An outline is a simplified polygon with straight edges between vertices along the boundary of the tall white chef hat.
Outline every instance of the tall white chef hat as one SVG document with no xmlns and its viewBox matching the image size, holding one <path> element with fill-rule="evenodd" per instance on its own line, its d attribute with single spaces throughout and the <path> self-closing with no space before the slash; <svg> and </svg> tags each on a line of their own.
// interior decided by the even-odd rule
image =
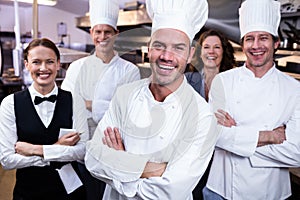
<svg viewBox="0 0 300 200">
<path fill-rule="evenodd" d="M 194 37 L 202 27 L 205 23 L 208 17 L 208 5 L 206 0 L 146 0 L 146 4 L 147 10 L 149 15 L 152 20 L 152 34 L 157 30 L 163 28 L 170 28 L 179 30 L 187 34 L 187 35 L 192 43 Z"/>
<path fill-rule="evenodd" d="M 272 0 L 247 0 L 242 3 L 242 4 L 239 10 L 239 21 L 241 36 L 240 34 L 241 39 L 243 37 L 248 33 L 254 31 L 264 31 L 269 33 L 275 36 L 278 36 L 278 29 L 281 17 L 280 12 L 280 2 Z"/>
<path fill-rule="evenodd" d="M 95 25 L 102 24 L 106 24 L 112 26 L 116 31 L 117 29 L 117 23 L 119 12 L 119 4 L 118 0 L 90 0 L 89 3 L 89 10 L 91 27 L 92 29 Z"/>
</svg>

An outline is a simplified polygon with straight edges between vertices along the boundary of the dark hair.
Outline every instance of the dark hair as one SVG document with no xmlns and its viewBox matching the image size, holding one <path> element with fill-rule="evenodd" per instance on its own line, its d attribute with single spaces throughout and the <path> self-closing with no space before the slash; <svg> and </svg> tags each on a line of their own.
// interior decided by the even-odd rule
<svg viewBox="0 0 300 200">
<path fill-rule="evenodd" d="M 210 36 L 216 36 L 220 39 L 223 51 L 222 59 L 220 69 L 219 71 L 222 72 L 232 68 L 237 65 L 236 62 L 234 55 L 234 49 L 229 41 L 222 33 L 212 29 L 211 29 L 202 33 L 198 41 L 197 41 L 200 46 L 202 46 L 203 43 L 206 38 Z"/>
<path fill-rule="evenodd" d="M 41 46 L 51 49 L 55 52 L 57 59 L 58 60 L 60 60 L 60 53 L 58 49 L 54 43 L 50 40 L 46 38 L 43 38 L 39 39 L 35 39 L 31 41 L 27 47 L 23 52 L 23 54 L 24 60 L 28 61 L 28 54 L 30 50 L 36 47 Z"/>
</svg>

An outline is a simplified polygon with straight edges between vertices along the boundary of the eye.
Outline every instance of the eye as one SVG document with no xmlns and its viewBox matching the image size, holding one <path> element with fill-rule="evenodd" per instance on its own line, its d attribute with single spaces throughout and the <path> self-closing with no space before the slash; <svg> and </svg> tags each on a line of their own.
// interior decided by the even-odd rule
<svg viewBox="0 0 300 200">
<path fill-rule="evenodd" d="M 53 64 L 56 63 L 52 60 L 47 60 L 46 63 L 49 64 Z"/>
<path fill-rule="evenodd" d="M 158 50 L 163 50 L 164 48 L 165 47 L 161 44 L 159 43 L 155 43 L 151 46 L 155 49 Z"/>
<path fill-rule="evenodd" d="M 246 36 L 245 41 L 250 42 L 248 41 L 253 41 L 255 39 L 251 37 L 247 37 Z"/>
<path fill-rule="evenodd" d="M 41 63 L 41 62 L 37 60 L 33 60 L 32 63 L 32 64 L 37 65 Z"/>
<path fill-rule="evenodd" d="M 185 49 L 183 47 L 177 46 L 175 49 L 178 51 L 184 51 Z"/>
<path fill-rule="evenodd" d="M 262 36 L 260 39 L 263 41 L 267 41 L 269 38 L 266 36 Z"/>
<path fill-rule="evenodd" d="M 105 31 L 104 34 L 107 35 L 113 35 L 113 32 L 111 31 Z"/>
</svg>

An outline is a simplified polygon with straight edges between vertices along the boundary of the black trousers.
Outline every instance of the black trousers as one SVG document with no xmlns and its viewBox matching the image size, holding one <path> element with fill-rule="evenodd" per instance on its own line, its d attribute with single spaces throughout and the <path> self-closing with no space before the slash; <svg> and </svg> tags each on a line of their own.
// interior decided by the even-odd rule
<svg viewBox="0 0 300 200">
<path fill-rule="evenodd" d="M 213 158 L 212 157 L 207 168 L 205 172 L 196 186 L 192 193 L 193 195 L 193 199 L 198 200 L 203 200 L 203 196 L 202 191 L 203 189 L 206 185 L 208 179 L 209 173 L 211 166 Z"/>
<path fill-rule="evenodd" d="M 82 178 L 83 185 L 85 186 L 86 194 L 86 200 L 101 200 L 103 197 L 104 192 L 106 185 L 106 183 L 92 176 L 88 170 L 86 168 L 84 164 L 78 163 L 78 168 Z"/>
<path fill-rule="evenodd" d="M 48 196 L 46 195 L 42 197 L 26 197 L 21 194 L 18 193 L 14 191 L 13 196 L 13 200 L 86 200 L 86 197 L 85 188 L 86 187 L 82 186 L 80 187 L 70 194 L 66 194 L 68 193 L 57 195 L 59 194 L 53 194 L 53 196 Z"/>
</svg>

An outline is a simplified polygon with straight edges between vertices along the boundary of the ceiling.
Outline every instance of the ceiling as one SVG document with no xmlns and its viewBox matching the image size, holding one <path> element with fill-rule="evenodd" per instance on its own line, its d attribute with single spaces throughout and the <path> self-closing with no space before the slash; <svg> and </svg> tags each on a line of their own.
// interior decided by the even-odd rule
<svg viewBox="0 0 300 200">
<path fill-rule="evenodd" d="M 234 41 L 239 41 L 238 14 L 238 9 L 240 5 L 243 0 L 207 0 L 209 5 L 209 18 L 205 26 L 207 28 L 212 28 L 224 32 L 227 37 Z M 85 16 L 89 9 L 89 0 L 57 0 L 57 4 L 53 7 L 55 8 L 69 12 L 79 16 Z M 121 8 L 124 8 L 125 4 L 130 2 L 134 2 L 145 3 L 145 0 L 119 0 Z M 13 1 L 9 3 L 9 0 L 0 0 L 0 4 L 13 5 Z M 29 7 L 32 5 L 30 4 L 19 3 L 20 8 L 21 6 Z"/>
<path fill-rule="evenodd" d="M 89 0 L 57 0 L 57 4 L 53 7 L 62 10 L 82 16 L 86 14 L 88 12 L 89 6 Z M 132 2 L 137 2 L 133 0 L 119 0 L 120 4 L 120 6 L 122 9 L 125 5 L 125 3 Z M 0 0 L 0 4 L 9 5 L 13 5 L 14 2 L 13 1 L 5 0 Z M 29 4 L 23 3 L 19 3 L 19 6 L 22 7 L 31 7 L 31 5 Z M 143 3 L 146 1 L 144 0 L 138 0 L 138 2 Z"/>
</svg>

